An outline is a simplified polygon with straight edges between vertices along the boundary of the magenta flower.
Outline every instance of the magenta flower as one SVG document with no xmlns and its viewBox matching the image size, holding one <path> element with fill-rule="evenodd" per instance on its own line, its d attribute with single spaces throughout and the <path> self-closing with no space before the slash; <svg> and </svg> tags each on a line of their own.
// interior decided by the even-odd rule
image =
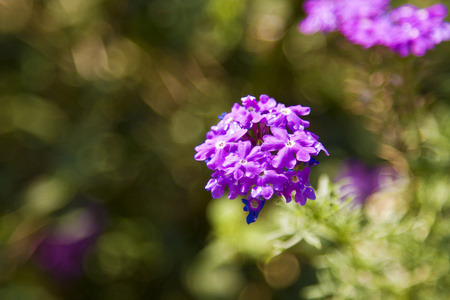
<svg viewBox="0 0 450 300">
<path fill-rule="evenodd" d="M 260 112 L 261 114 L 265 114 L 269 112 L 274 108 L 277 106 L 277 101 L 276 103 L 275 99 L 271 98 L 269 96 L 262 94 L 259 99 L 258 105 L 260 108 Z"/>
<path fill-rule="evenodd" d="M 284 129 L 273 127 L 271 130 L 273 135 L 268 135 L 264 136 L 264 142 L 261 147 L 264 151 L 278 151 L 272 162 L 273 168 L 282 168 L 293 169 L 298 162 L 307 162 L 311 159 L 310 154 L 318 155 L 318 152 L 315 148 L 311 147 L 315 142 L 307 136 L 303 131 L 299 131 L 291 135 Z"/>
<path fill-rule="evenodd" d="M 299 25 L 300 31 L 306 34 L 312 34 L 318 32 L 340 31 L 349 41 L 367 48 L 377 45 L 385 46 L 402 56 L 407 56 L 411 54 L 417 56 L 422 56 L 436 45 L 444 41 L 450 40 L 450 23 L 443 22 L 448 10 L 443 4 L 438 4 L 422 9 L 418 8 L 411 4 L 407 4 L 390 10 L 390 0 L 341 0 L 337 1 L 331 0 L 306 0 L 303 6 L 307 16 Z"/>
<path fill-rule="evenodd" d="M 308 14 L 307 18 L 302 21 L 299 25 L 300 27 L 300 31 L 306 34 L 313 34 L 317 32 L 329 32 L 338 30 L 339 26 L 339 22 L 337 14 L 337 1 L 329 0 L 323 0 L 319 1 L 305 1 L 303 4 L 303 9 Z"/>
<path fill-rule="evenodd" d="M 229 192 L 228 199 L 234 199 L 241 194 L 241 182 L 237 181 L 233 177 L 225 175 L 224 171 L 217 171 L 212 174 L 212 178 L 210 179 L 205 187 L 205 189 L 211 192 L 213 198 L 219 198 L 223 196 L 226 188 L 228 187 Z"/>
<path fill-rule="evenodd" d="M 357 18 L 349 21 L 342 24 L 341 31 L 344 36 L 351 42 L 355 44 L 359 44 L 365 48 L 369 48 L 378 45 L 392 45 L 393 35 L 388 33 L 392 31 L 392 23 L 388 16 L 380 16 L 376 18 Z"/>
<path fill-rule="evenodd" d="M 274 193 L 278 193 L 282 192 L 288 179 L 284 174 L 280 174 L 276 171 L 271 169 L 266 166 L 266 169 L 262 172 L 261 172 L 256 180 L 255 185 L 251 189 L 251 197 L 256 198 L 262 197 L 267 200 L 271 198 Z"/>
<path fill-rule="evenodd" d="M 284 127 L 292 131 L 302 130 L 303 129 L 309 127 L 309 122 L 301 119 L 301 118 L 297 116 L 304 116 L 310 114 L 310 108 L 301 106 L 302 105 L 292 106 L 287 108 L 284 104 L 278 104 L 276 108 L 274 108 L 271 114 L 271 117 L 268 124 L 269 126 Z"/>
<path fill-rule="evenodd" d="M 302 170 L 296 171 L 290 170 L 286 171 L 286 175 L 289 179 L 287 184 L 282 193 L 282 195 L 286 198 L 286 202 L 291 202 L 292 197 L 295 190 L 294 198 L 295 202 L 301 205 L 305 205 L 308 198 L 312 200 L 316 199 L 314 191 L 310 186 L 309 179 L 310 171 L 310 167 L 306 167 Z"/>
<path fill-rule="evenodd" d="M 233 174 L 234 179 L 239 180 L 245 175 L 247 177 L 252 178 L 259 174 L 262 171 L 261 160 L 264 156 L 264 152 L 261 152 L 261 147 L 257 146 L 253 148 L 250 141 L 239 141 L 237 145 L 235 152 L 229 154 L 225 159 L 223 165 L 226 169 L 226 174 L 228 175 Z"/>
<path fill-rule="evenodd" d="M 208 160 L 207 165 L 210 169 L 216 169 L 220 165 L 224 163 L 226 155 L 228 154 L 228 149 L 232 144 L 236 140 L 244 135 L 248 131 L 241 129 L 236 133 L 230 136 L 224 135 L 219 135 L 207 140 L 202 144 L 196 147 L 197 154 L 195 155 L 195 159 L 201 161 Z"/>
<path fill-rule="evenodd" d="M 389 17 L 393 23 L 392 33 L 394 37 L 389 47 L 396 51 L 401 56 L 407 56 L 410 54 L 417 56 L 423 56 L 427 50 L 433 49 L 435 45 L 450 39 L 450 24 L 442 21 L 447 13 L 446 7 L 440 3 L 424 9 L 420 9 L 410 4 L 407 4 L 392 10 L 389 14 Z"/>
<path fill-rule="evenodd" d="M 96 203 L 92 202 L 81 202 L 80 200 L 73 211 L 73 207 L 63 210 L 65 213 L 70 214 L 73 218 L 61 218 L 60 222 L 50 225 L 46 228 L 33 256 L 34 261 L 44 270 L 48 272 L 54 279 L 63 281 L 76 279 L 83 275 L 83 261 L 88 253 L 95 245 L 97 240 L 103 231 L 106 224 L 106 213 L 103 207 Z M 72 204 L 77 203 L 75 200 Z"/>
<path fill-rule="evenodd" d="M 328 154 L 316 135 L 303 129 L 309 126 L 309 122 L 302 120 L 299 116 L 309 115 L 310 108 L 299 105 L 288 107 L 282 104 L 277 104 L 275 100 L 266 95 L 261 95 L 258 102 L 254 96 L 241 97 L 242 105 L 235 103 L 231 112 L 222 114 L 219 123 L 208 132 L 204 143 L 196 147 L 195 160 L 205 161 L 209 168 L 215 170 L 205 188 L 211 192 L 213 198 L 218 198 L 223 196 L 228 189 L 228 199 L 234 199 L 239 196 L 244 196 L 245 210 L 250 212 L 247 218 L 248 223 L 254 222 L 258 216 L 265 202 L 275 196 L 279 197 L 284 196 L 288 202 L 293 198 L 297 203 L 304 205 L 307 199 L 315 199 L 314 192 L 310 186 L 308 177 L 310 173 L 310 168 L 319 162 L 312 157 L 318 155 L 321 150 Z"/>
</svg>

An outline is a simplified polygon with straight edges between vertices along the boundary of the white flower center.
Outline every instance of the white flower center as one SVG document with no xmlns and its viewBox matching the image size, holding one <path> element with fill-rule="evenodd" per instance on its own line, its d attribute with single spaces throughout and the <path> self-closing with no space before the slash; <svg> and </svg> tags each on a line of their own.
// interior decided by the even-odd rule
<svg viewBox="0 0 450 300">
<path fill-rule="evenodd" d="M 296 143 L 292 141 L 288 141 L 286 144 L 286 147 L 293 147 L 295 144 Z"/>
<path fill-rule="evenodd" d="M 221 149 L 225 147 L 225 142 L 223 141 L 218 141 L 215 145 L 216 148 Z"/>
<path fill-rule="evenodd" d="M 291 110 L 289 108 L 285 108 L 281 110 L 281 113 L 285 115 L 289 115 L 291 112 Z"/>
<path fill-rule="evenodd" d="M 242 159 L 240 162 L 240 164 L 244 165 L 248 162 L 244 159 Z"/>
</svg>

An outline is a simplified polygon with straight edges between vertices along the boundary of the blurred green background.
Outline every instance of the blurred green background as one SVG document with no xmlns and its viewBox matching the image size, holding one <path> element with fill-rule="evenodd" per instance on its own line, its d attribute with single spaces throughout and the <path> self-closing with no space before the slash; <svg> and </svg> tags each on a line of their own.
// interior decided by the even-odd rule
<svg viewBox="0 0 450 300">
<path fill-rule="evenodd" d="M 331 155 L 319 157 L 321 164 L 312 172 L 312 186 L 316 187 L 320 173 L 335 176 L 343 159 L 353 156 L 370 165 L 387 161 L 405 174 L 427 178 L 432 174 L 442 181 L 441 195 L 445 198 L 450 166 L 449 117 L 450 87 L 450 44 L 445 42 L 422 58 L 400 58 L 382 48 L 366 50 L 350 44 L 337 34 L 305 36 L 298 32 L 297 24 L 304 17 L 301 0 L 0 0 L 0 299 L 297 299 L 301 288 L 317 282 L 314 268 L 308 258 L 287 253 L 272 265 L 264 265 L 259 259 L 265 248 L 251 249 L 265 244 L 264 225 L 256 232 L 246 224 L 239 198 L 232 214 L 220 200 L 212 200 L 204 187 L 211 173 L 204 164 L 194 161 L 194 147 L 203 142 L 207 130 L 243 96 L 266 94 L 287 105 L 301 104 L 312 107 L 311 126 Z M 223 258 L 231 253 L 240 253 L 231 264 L 213 277 L 193 265 L 206 256 Z M 222 226 L 232 226 L 235 237 L 234 252 L 212 243 L 214 234 Z M 448 248 L 448 230 L 442 230 L 446 238 L 441 246 Z M 415 1 L 423 7 L 435 1 Z M 443 219 L 450 214 L 448 210 L 439 212 Z"/>
</svg>

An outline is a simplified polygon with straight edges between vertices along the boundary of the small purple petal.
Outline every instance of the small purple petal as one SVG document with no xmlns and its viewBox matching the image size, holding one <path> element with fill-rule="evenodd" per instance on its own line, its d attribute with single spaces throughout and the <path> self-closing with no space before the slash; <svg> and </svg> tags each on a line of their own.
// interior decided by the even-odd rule
<svg viewBox="0 0 450 300">
<path fill-rule="evenodd" d="M 278 150 L 284 147 L 285 146 L 285 142 L 275 137 L 270 135 L 263 136 L 264 142 L 261 146 L 262 150 L 265 151 L 271 151 Z"/>
<path fill-rule="evenodd" d="M 304 205 L 306 204 L 307 199 L 305 195 L 306 194 L 304 194 L 300 192 L 296 192 L 294 199 L 296 203 L 297 203 L 303 206 Z"/>
</svg>

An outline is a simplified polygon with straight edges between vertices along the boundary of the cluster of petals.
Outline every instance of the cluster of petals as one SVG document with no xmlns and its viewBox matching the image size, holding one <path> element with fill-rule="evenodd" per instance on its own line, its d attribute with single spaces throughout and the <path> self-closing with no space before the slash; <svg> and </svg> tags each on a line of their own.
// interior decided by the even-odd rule
<svg viewBox="0 0 450 300">
<path fill-rule="evenodd" d="M 299 25 L 300 31 L 306 34 L 313 34 L 317 32 L 324 32 L 339 31 L 351 42 L 367 48 L 377 45 L 385 46 L 403 57 L 410 55 L 422 56 L 436 45 L 444 41 L 450 40 L 450 23 L 444 21 L 448 9 L 442 4 L 438 4 L 422 9 L 410 4 L 391 9 L 389 0 L 306 0 L 303 6 L 307 16 Z"/>
<path fill-rule="evenodd" d="M 221 198 L 228 190 L 228 198 L 233 199 L 243 195 L 244 211 L 248 211 L 247 224 L 255 221 L 265 202 L 275 196 L 284 197 L 288 203 L 292 199 L 301 205 L 305 204 L 308 199 L 315 200 L 315 194 L 309 183 L 310 168 L 319 162 L 312 157 L 323 151 L 328 154 L 316 135 L 304 129 L 309 127 L 309 123 L 300 117 L 310 114 L 310 108 L 299 105 L 287 107 L 266 95 L 261 95 L 258 100 L 251 95 L 241 98 L 242 104 L 235 103 L 229 113 L 225 113 L 219 116 L 220 121 L 207 133 L 205 142 L 195 148 L 196 152 L 195 159 L 199 161 L 205 161 L 207 166 L 214 171 L 205 188 L 211 192 L 213 198 Z"/>
</svg>

